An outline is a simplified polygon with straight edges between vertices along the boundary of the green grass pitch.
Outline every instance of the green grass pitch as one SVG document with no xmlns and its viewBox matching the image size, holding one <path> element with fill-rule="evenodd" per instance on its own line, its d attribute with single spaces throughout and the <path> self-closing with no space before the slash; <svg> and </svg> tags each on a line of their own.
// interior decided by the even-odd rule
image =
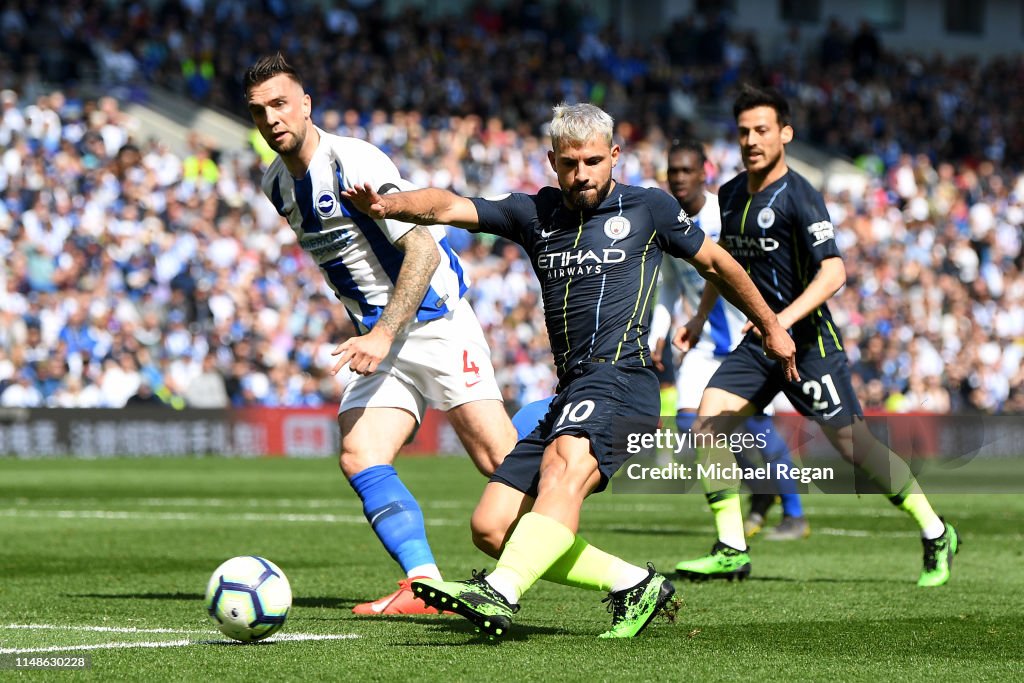
<svg viewBox="0 0 1024 683">
<path fill-rule="evenodd" d="M 1024 572 L 1022 568 L 1024 500 L 1014 495 L 941 495 L 932 502 L 959 528 L 964 542 L 950 586 L 928 590 L 915 587 L 922 551 L 911 522 L 879 496 L 810 496 L 804 499 L 814 532 L 806 542 L 753 544 L 753 575 L 748 582 L 694 585 L 676 582 L 682 606 L 674 625 L 660 617 L 636 640 L 607 642 L 595 638 L 610 622 L 599 594 L 540 583 L 526 597 L 510 638 L 500 643 L 483 642 L 462 619 L 450 617 L 365 618 L 351 615 L 351 606 L 391 591 L 400 575 L 362 518 L 360 505 L 332 460 L 0 460 L 0 664 L 13 655 L 89 653 L 92 667 L 74 677 L 107 680 L 413 680 L 422 681 L 589 680 L 1019 680 L 1024 667 Z M 711 517 L 697 495 L 622 495 L 606 492 L 587 501 L 580 532 L 591 542 L 636 563 L 651 561 L 664 570 L 711 547 Z M 291 616 L 276 643 L 226 645 L 202 609 L 202 594 L 211 571 L 223 560 L 239 554 L 260 554 L 278 563 L 290 578 L 295 598 Z M 484 483 L 465 458 L 404 458 L 397 468 L 422 503 L 435 555 L 450 579 L 493 564 L 471 546 L 467 522 Z M 0 680 L 20 675 L 0 669 Z"/>
</svg>

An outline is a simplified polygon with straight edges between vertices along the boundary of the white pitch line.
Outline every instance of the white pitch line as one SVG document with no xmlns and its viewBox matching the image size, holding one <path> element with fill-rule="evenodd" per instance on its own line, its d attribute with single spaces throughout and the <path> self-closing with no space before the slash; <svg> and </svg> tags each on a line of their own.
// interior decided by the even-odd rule
<svg viewBox="0 0 1024 683">
<path fill-rule="evenodd" d="M 133 642 L 129 641 L 101 643 L 85 645 L 35 647 L 19 648 L 0 648 L 0 654 L 21 654 L 51 652 L 63 652 L 111 649 L 182 647 L 192 645 L 215 644 L 238 645 L 249 645 L 238 641 L 224 640 L 211 640 L 199 641 L 187 639 L 165 641 L 143 641 Z M 288 634 L 270 638 L 255 644 L 264 643 L 306 641 L 348 640 L 360 638 L 359 634 L 331 634 L 327 635 L 307 634 Z"/>
<path fill-rule="evenodd" d="M 175 634 L 208 633 L 213 634 L 217 632 L 206 629 L 179 629 L 96 626 L 82 626 L 47 624 L 8 624 L 0 626 L 0 630 L 7 629 L 34 630 L 52 630 L 98 632 L 129 633 L 154 633 Z"/>
<path fill-rule="evenodd" d="M 321 523 L 366 524 L 366 517 L 355 515 L 280 513 L 209 514 L 190 512 L 155 512 L 100 510 L 28 510 L 20 508 L 0 509 L 0 517 L 82 519 L 145 521 L 231 521 L 254 522 Z M 462 526 L 466 521 L 428 516 L 425 521 L 426 526 Z"/>
</svg>

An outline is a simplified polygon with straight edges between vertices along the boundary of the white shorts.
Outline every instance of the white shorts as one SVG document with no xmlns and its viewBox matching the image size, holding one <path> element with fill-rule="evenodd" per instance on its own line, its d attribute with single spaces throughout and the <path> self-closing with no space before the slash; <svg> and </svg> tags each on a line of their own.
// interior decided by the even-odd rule
<svg viewBox="0 0 1024 683">
<path fill-rule="evenodd" d="M 715 356 L 712 350 L 698 347 L 686 353 L 677 372 L 677 411 L 685 410 L 696 413 L 701 401 L 702 395 L 711 378 L 722 363 L 726 356 Z M 774 405 L 782 395 L 781 391 L 774 402 L 765 407 L 763 414 L 768 415 L 773 415 L 775 411 Z"/>
<path fill-rule="evenodd" d="M 339 414 L 354 408 L 377 407 L 399 408 L 410 412 L 419 423 L 428 404 L 445 411 L 468 402 L 489 399 L 501 400 L 501 394 L 495 378 L 489 350 L 482 329 L 469 303 L 463 298 L 452 313 L 434 320 L 410 325 L 404 338 L 396 339 L 388 355 L 371 376 L 353 375 L 345 387 L 339 407 Z"/>
<path fill-rule="evenodd" d="M 677 372 L 677 411 L 685 409 L 695 413 L 700 404 L 703 392 L 714 373 L 721 364 L 724 357 L 716 357 L 712 350 L 698 347 L 687 352 L 684 356 L 681 364 Z"/>
</svg>

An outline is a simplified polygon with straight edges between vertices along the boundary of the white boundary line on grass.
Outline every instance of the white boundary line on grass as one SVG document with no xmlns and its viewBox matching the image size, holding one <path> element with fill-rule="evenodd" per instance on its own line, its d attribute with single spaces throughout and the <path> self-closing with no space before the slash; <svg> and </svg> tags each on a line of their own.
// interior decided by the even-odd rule
<svg viewBox="0 0 1024 683">
<path fill-rule="evenodd" d="M 102 626 L 78 626 L 47 624 L 8 624 L 0 626 L 0 630 L 10 629 L 15 630 L 52 630 L 98 632 L 129 633 L 189 634 L 194 633 L 215 633 L 204 629 L 179 629 L 157 628 L 118 627 Z"/>
<path fill-rule="evenodd" d="M 9 648 L 0 648 L 0 654 L 21 654 L 51 652 L 80 651 L 111 649 L 180 647 L 192 645 L 214 644 L 219 645 L 246 645 L 237 641 L 214 639 L 198 640 L 186 639 L 163 641 L 119 641 L 80 645 L 52 646 Z M 123 627 L 89 626 L 69 626 L 49 624 L 8 624 L 0 627 L 0 630 L 48 630 L 117 633 L 135 633 L 200 634 L 215 635 L 215 632 L 201 630 Z M 359 634 L 300 634 L 281 634 L 267 639 L 262 643 L 309 641 L 348 640 L 360 638 Z"/>
</svg>

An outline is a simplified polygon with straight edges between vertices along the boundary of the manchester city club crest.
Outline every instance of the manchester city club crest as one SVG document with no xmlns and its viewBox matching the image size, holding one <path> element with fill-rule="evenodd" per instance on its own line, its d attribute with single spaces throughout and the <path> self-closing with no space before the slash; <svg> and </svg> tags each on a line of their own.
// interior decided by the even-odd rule
<svg viewBox="0 0 1024 683">
<path fill-rule="evenodd" d="M 775 214 L 772 208 L 768 207 L 764 207 L 757 215 L 757 221 L 759 228 L 766 229 L 773 225 L 775 221 Z"/>
<path fill-rule="evenodd" d="M 319 193 L 315 202 L 315 207 L 318 214 L 323 217 L 329 217 L 334 213 L 338 205 L 338 200 L 336 195 L 330 190 L 324 190 Z"/>
<path fill-rule="evenodd" d="M 625 238 L 629 233 L 631 229 L 630 221 L 626 218 L 621 216 L 613 216 L 606 221 L 604 225 L 604 232 L 609 239 L 618 240 Z"/>
</svg>

